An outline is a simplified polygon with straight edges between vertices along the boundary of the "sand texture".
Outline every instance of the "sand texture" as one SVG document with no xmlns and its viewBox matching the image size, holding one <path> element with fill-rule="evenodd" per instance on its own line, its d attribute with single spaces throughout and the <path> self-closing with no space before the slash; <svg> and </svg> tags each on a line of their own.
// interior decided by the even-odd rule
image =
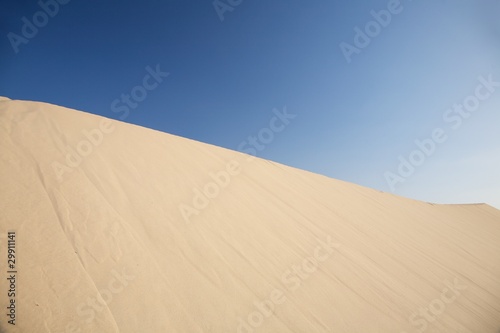
<svg viewBox="0 0 500 333">
<path fill-rule="evenodd" d="M 500 333 L 500 211 L 484 204 L 458 205 L 437 205 L 403 198 L 207 144 L 70 109 L 43 103 L 0 99 L 0 303 L 1 309 L 0 332 L 58 333 L 81 332 L 179 333 L 224 332 L 315 333 L 392 333 L 433 332 Z M 15 297 L 9 297 L 8 232 L 15 232 Z M 9 303 L 15 301 L 15 325 L 8 324 Z"/>
</svg>

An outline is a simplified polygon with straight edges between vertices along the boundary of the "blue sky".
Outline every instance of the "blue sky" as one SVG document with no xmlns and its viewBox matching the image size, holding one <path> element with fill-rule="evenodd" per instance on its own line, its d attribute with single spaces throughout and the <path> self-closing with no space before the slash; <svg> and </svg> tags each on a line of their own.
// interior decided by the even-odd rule
<svg viewBox="0 0 500 333">
<path fill-rule="evenodd" d="M 240 143 L 269 125 L 275 108 L 298 116 L 257 155 L 282 163 L 388 192 L 392 191 L 386 178 L 389 171 L 398 177 L 399 155 L 407 159 L 417 147 L 414 141 L 430 139 L 435 128 L 442 128 L 448 139 L 435 145 L 433 151 L 410 175 L 394 185 L 394 193 L 417 199 L 442 203 L 487 202 L 500 208 L 500 86 L 496 88 L 456 130 L 443 117 L 447 110 L 475 93 L 481 76 L 500 83 L 500 1 L 459 0 L 383 1 L 274 0 L 263 2 L 244 0 L 219 1 L 233 10 L 223 12 L 223 22 L 211 1 L 61 1 L 55 14 L 54 0 L 42 0 L 54 14 L 44 22 L 41 5 L 35 1 L 5 0 L 1 14 L 0 73 L 0 95 L 15 99 L 43 101 L 118 119 L 121 114 L 112 111 L 111 103 L 142 83 L 148 67 L 170 73 L 129 114 L 124 121 L 236 150 Z M 371 11 L 379 12 L 394 9 L 389 23 L 372 32 L 370 43 L 353 54 L 348 62 L 340 46 L 343 42 L 355 46 L 356 26 L 363 31 L 374 19 Z M 13 33 L 23 38 L 23 16 L 31 23 L 39 19 L 38 31 L 23 43 L 12 43 Z"/>
</svg>

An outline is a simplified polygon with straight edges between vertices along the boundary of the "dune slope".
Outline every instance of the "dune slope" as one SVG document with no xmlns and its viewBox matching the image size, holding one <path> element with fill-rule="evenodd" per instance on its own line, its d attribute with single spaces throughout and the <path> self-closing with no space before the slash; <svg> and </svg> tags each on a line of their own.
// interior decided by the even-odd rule
<svg viewBox="0 0 500 333">
<path fill-rule="evenodd" d="M 0 332 L 189 332 L 309 332 L 395 332 L 447 332 L 500 333 L 500 211 L 484 204 L 464 205 L 438 205 L 411 200 L 329 178 L 199 142 L 49 104 L 0 99 L 0 273 L 0 304 L 3 310 Z M 11 252 L 14 266 L 8 268 L 9 235 Z M 14 287 L 15 297 L 7 292 Z"/>
</svg>

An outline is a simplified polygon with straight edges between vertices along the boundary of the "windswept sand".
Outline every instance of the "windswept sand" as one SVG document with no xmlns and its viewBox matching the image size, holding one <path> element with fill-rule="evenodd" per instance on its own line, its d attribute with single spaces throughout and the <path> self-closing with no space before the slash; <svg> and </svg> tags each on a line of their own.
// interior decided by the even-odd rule
<svg viewBox="0 0 500 333">
<path fill-rule="evenodd" d="M 167 332 L 171 333 L 224 332 L 384 333 L 443 332 L 500 333 L 500 211 L 486 205 L 436 205 L 403 198 L 260 159 L 249 160 L 247 155 L 164 133 L 49 104 L 0 99 L 0 278 L 1 332 L 53 333 L 74 332 Z M 7 231 L 16 231 L 16 326 L 8 324 Z M 67 152 L 79 150 L 89 156 L 68 159 L 75 167 L 65 167 Z M 205 188 L 213 198 L 206 199 L 196 192 Z M 215 173 L 222 185 L 210 184 Z M 87 130 L 94 144 L 82 132 Z"/>
</svg>

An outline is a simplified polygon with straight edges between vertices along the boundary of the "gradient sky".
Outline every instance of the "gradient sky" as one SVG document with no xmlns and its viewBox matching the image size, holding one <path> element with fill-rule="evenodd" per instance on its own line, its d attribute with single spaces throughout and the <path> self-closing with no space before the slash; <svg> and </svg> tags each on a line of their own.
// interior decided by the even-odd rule
<svg viewBox="0 0 500 333">
<path fill-rule="evenodd" d="M 406 158 L 417 148 L 414 141 L 429 138 L 435 128 L 442 128 L 448 137 L 404 182 L 396 184 L 394 193 L 421 200 L 442 203 L 486 202 L 500 208 L 500 86 L 455 130 L 443 118 L 445 111 L 474 93 L 480 76 L 500 82 L 500 1 L 401 0 L 399 10 L 371 41 L 347 62 L 340 47 L 341 42 L 354 44 L 355 26 L 363 30 L 373 18 L 370 12 L 387 9 L 394 0 L 345 1 L 309 0 L 276 0 L 261 2 L 245 0 L 225 13 L 222 22 L 211 1 L 90 1 L 72 0 L 60 6 L 57 13 L 15 52 L 8 33 L 22 35 L 23 17 L 31 22 L 42 7 L 35 1 L 4 0 L 2 4 L 0 34 L 0 95 L 15 99 L 42 101 L 77 109 L 115 119 L 121 116 L 110 108 L 113 101 L 142 83 L 148 66 L 170 73 L 123 121 L 132 123 L 236 150 L 241 142 L 268 126 L 273 109 L 286 109 L 297 117 L 264 148 L 257 156 L 388 192 L 392 191 L 383 175 L 387 172 L 397 173 L 400 155 Z"/>
</svg>

